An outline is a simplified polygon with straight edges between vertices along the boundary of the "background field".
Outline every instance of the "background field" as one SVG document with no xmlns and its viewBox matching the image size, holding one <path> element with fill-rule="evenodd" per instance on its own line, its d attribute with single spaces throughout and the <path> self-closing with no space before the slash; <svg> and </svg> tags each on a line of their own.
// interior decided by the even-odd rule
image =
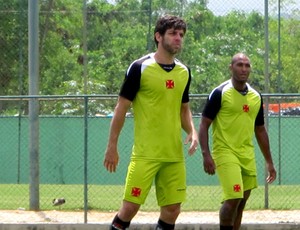
<svg viewBox="0 0 300 230">
<path fill-rule="evenodd" d="M 133 141 L 133 119 L 132 115 L 127 118 L 120 137 L 119 143 L 120 163 L 116 173 L 108 173 L 103 166 L 103 155 L 105 151 L 111 117 L 107 116 L 103 117 L 93 115 L 81 116 L 57 116 L 41 115 L 39 127 L 40 136 L 38 144 L 40 149 L 39 158 L 39 175 L 33 174 L 39 182 L 39 195 L 33 197 L 30 191 L 30 167 L 32 160 L 29 153 L 29 120 L 27 116 L 2 116 L 0 120 L 1 134 L 0 157 L 3 163 L 0 169 L 0 181 L 1 189 L 0 194 L 3 199 L 0 205 L 0 209 L 16 209 L 21 206 L 28 210 L 30 198 L 39 199 L 40 210 L 53 210 L 52 199 L 62 197 L 67 198 L 67 203 L 62 209 L 73 210 L 115 210 L 119 207 L 122 198 L 123 186 L 125 178 Z M 247 208 L 252 209 L 299 209 L 300 180 L 299 167 L 300 156 L 298 152 L 300 118 L 296 115 L 273 114 L 268 116 L 266 120 L 268 128 L 273 158 L 278 174 L 277 180 L 269 187 L 265 187 L 265 172 L 264 161 L 256 142 L 254 141 L 257 159 L 259 189 L 254 191 Z M 221 194 L 216 176 L 210 176 L 204 173 L 200 151 L 193 156 L 186 155 L 188 194 L 187 201 L 182 208 L 189 210 L 217 210 L 220 204 Z M 157 210 L 154 192 L 152 190 L 150 196 L 142 209 L 147 210 Z M 89 102 L 100 104 L 104 101 L 115 101 L 116 95 L 108 100 L 99 96 L 85 96 Z M 73 100 L 68 98 L 52 97 L 41 100 L 41 105 Z M 193 95 L 190 102 L 201 107 L 205 101 L 207 95 Z M 273 103 L 278 100 L 277 95 L 263 96 Z M 194 113 L 194 124 L 198 127 L 201 115 Z M 295 100 L 293 97 L 281 96 L 280 100 L 285 102 Z M 82 97 L 77 96 L 79 106 L 82 102 Z M 189 146 L 184 146 L 185 154 Z M 186 138 L 184 132 L 182 137 Z M 300 98 L 299 94 L 296 99 Z"/>
<path fill-rule="evenodd" d="M 41 203 L 46 204 L 44 210 L 60 210 L 69 211 L 73 210 L 81 211 L 83 204 L 78 205 L 78 201 L 83 201 L 83 185 L 40 185 L 40 197 Z M 182 206 L 182 211 L 214 211 L 218 210 L 220 205 L 221 191 L 219 186 L 188 186 L 187 190 L 188 194 L 186 202 Z M 89 202 L 88 200 L 89 210 L 100 211 L 109 211 L 109 212 L 118 210 L 120 205 L 123 191 L 123 186 L 109 185 L 110 186 L 89 185 Z M 270 195 L 269 200 L 269 205 L 272 210 L 289 210 L 300 209 L 300 201 L 298 192 L 300 188 L 300 186 L 270 186 L 269 191 Z M 2 185 L 0 187 L 0 197 L 5 197 L 6 209 L 11 210 L 15 210 L 21 208 L 28 210 L 28 200 L 24 198 L 29 196 L 28 192 L 22 193 L 19 191 L 28 191 L 28 185 Z M 264 192 L 265 188 L 261 186 L 253 191 L 246 208 L 248 210 L 257 210 L 264 209 L 264 202 L 265 196 Z M 156 204 L 155 191 L 153 186 L 145 204 L 141 207 L 141 211 L 159 211 Z M 59 197 L 65 197 L 66 202 L 61 208 L 52 206 L 52 199 Z M 289 202 L 285 204 L 282 203 L 282 194 L 289 198 Z M 55 190 L 55 186 L 60 193 L 56 193 L 48 192 Z"/>
</svg>

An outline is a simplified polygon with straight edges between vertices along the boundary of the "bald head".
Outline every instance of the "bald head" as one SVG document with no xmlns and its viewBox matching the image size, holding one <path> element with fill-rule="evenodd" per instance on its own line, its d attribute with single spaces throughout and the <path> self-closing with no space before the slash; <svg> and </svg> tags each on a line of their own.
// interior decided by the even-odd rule
<svg viewBox="0 0 300 230">
<path fill-rule="evenodd" d="M 242 53 L 236 53 L 232 58 L 229 68 L 231 72 L 231 76 L 232 82 L 234 86 L 237 90 L 241 90 L 245 89 L 245 85 L 248 79 L 249 75 L 251 71 L 251 66 L 249 58 L 244 54 Z"/>
<path fill-rule="evenodd" d="M 232 57 L 231 64 L 233 64 L 237 62 L 243 60 L 247 60 L 250 64 L 250 60 L 248 56 L 242 53 L 238 53 L 236 54 Z"/>
</svg>

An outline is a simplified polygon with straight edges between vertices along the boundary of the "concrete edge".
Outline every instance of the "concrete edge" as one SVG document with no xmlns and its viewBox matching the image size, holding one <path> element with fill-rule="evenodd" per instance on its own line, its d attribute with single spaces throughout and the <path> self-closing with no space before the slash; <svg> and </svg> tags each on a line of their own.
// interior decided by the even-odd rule
<svg viewBox="0 0 300 230">
<path fill-rule="evenodd" d="M 0 226 L 0 230 L 109 230 L 109 224 L 85 224 L 79 223 L 69 224 L 59 223 L 55 224 L 51 223 L 47 224 L 43 223 L 39 224 L 32 223 L 32 224 L 28 223 L 24 224 L 5 224 L 3 222 Z M 243 224 L 240 230 L 291 230 L 300 229 L 300 223 L 281 223 L 277 224 L 271 223 L 273 224 Z M 178 223 L 176 226 L 176 230 L 219 230 L 219 224 L 196 224 L 192 223 L 188 224 L 182 224 Z M 156 224 L 132 224 L 129 230 L 154 230 Z"/>
</svg>

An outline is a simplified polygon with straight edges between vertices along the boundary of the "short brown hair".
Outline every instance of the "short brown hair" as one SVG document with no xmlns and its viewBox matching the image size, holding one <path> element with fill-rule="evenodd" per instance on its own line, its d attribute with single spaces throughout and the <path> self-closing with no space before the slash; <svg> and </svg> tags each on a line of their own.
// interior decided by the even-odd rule
<svg viewBox="0 0 300 230">
<path fill-rule="evenodd" d="M 158 19 L 158 20 L 155 27 L 154 34 L 154 40 L 157 46 L 158 44 L 158 43 L 155 37 L 155 33 L 157 32 L 161 35 L 164 35 L 166 31 L 167 30 L 172 28 L 177 29 L 181 29 L 186 33 L 187 26 L 185 21 L 181 18 L 177 16 L 169 15 L 165 15 Z"/>
</svg>

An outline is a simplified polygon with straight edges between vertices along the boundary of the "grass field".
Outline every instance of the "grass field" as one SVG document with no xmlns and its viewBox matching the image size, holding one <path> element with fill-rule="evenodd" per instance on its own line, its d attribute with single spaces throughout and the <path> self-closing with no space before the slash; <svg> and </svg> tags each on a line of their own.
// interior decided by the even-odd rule
<svg viewBox="0 0 300 230">
<path fill-rule="evenodd" d="M 300 210 L 300 186 L 289 186 L 275 185 L 268 188 L 268 199 L 266 199 L 265 193 L 265 188 L 261 186 L 253 191 L 246 208 L 250 210 L 258 210 L 266 208 L 266 200 L 268 208 L 276 210 Z M 40 185 L 40 210 L 50 210 L 57 209 L 69 211 L 83 210 L 84 204 L 84 185 L 52 185 Z M 221 191 L 219 186 L 188 186 L 187 193 L 188 191 L 187 199 L 182 208 L 183 211 L 211 211 L 218 210 L 220 206 Z M 88 185 L 88 206 L 90 210 L 105 211 L 113 211 L 118 210 L 121 202 L 123 191 L 123 186 L 115 185 L 104 186 L 98 185 Z M 13 210 L 21 208 L 29 209 L 29 203 L 30 199 L 29 190 L 29 185 L 25 184 L 20 185 L 10 184 L 0 184 L 0 196 L 2 200 L 0 204 L 0 209 L 5 210 Z M 158 209 L 156 202 L 155 191 L 152 187 L 145 204 L 141 208 L 142 211 L 157 211 Z M 67 202 L 61 207 L 53 207 L 52 200 L 63 196 Z"/>
</svg>

